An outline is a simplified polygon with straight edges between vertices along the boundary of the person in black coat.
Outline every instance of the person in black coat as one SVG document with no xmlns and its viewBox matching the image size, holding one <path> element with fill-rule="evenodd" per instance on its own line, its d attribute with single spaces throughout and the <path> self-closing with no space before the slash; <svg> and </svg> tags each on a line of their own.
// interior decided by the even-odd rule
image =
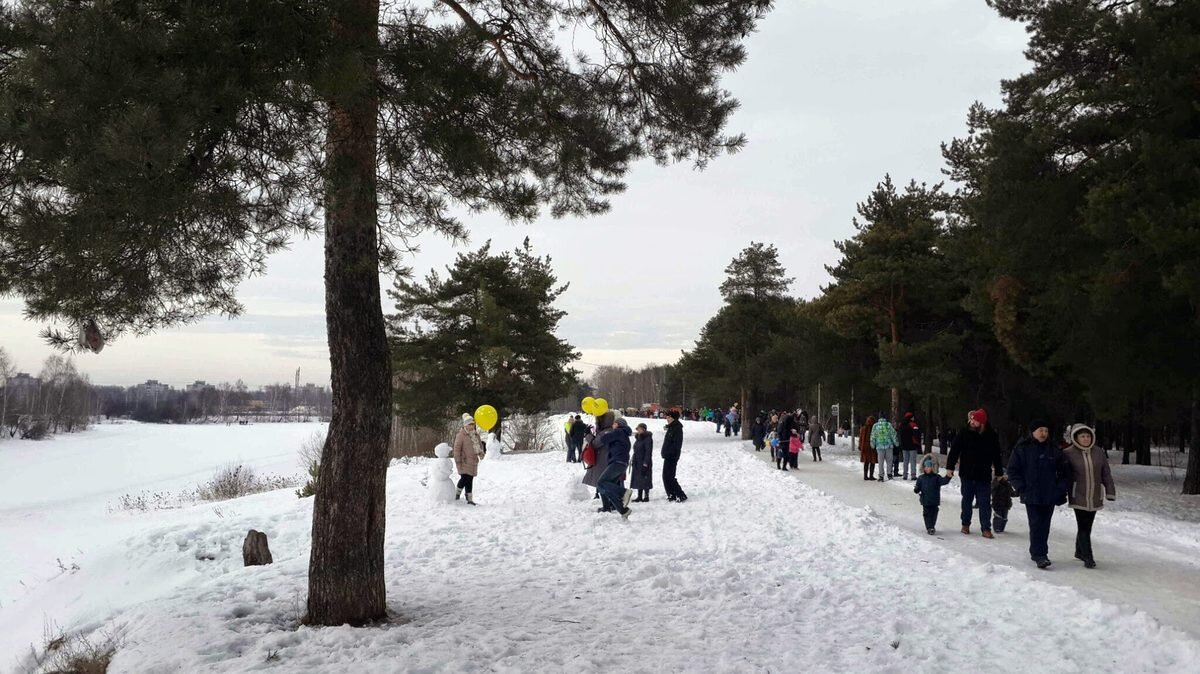
<svg viewBox="0 0 1200 674">
<path fill-rule="evenodd" d="M 574 445 L 575 450 L 581 455 L 584 447 L 584 438 L 588 431 L 588 427 L 577 414 L 570 428 L 569 435 L 571 441 Z M 582 462 L 581 456 L 575 460 L 575 462 Z"/>
<path fill-rule="evenodd" d="M 776 461 L 778 468 L 787 472 L 790 461 L 788 449 L 791 437 L 794 431 L 794 418 L 790 412 L 785 412 L 780 419 L 776 430 L 778 445 Z"/>
<path fill-rule="evenodd" d="M 752 442 L 756 451 L 762 451 L 765 446 L 765 441 L 768 431 L 764 417 L 760 414 L 755 419 L 750 428 Z"/>
<path fill-rule="evenodd" d="M 961 511 L 962 534 L 969 534 L 973 513 L 973 503 L 978 505 L 982 537 L 993 538 L 990 495 L 993 475 L 1001 478 L 1004 474 L 998 438 L 995 432 L 987 426 L 986 410 L 978 409 L 968 413 L 968 427 L 957 435 L 951 447 L 947 461 L 947 475 L 953 477 L 955 469 L 959 468 L 962 498 Z"/>
<path fill-rule="evenodd" d="M 630 488 L 636 491 L 637 495 L 632 501 L 639 502 L 649 502 L 649 492 L 652 488 L 652 474 L 653 436 L 644 423 L 639 423 L 636 428 L 631 465 L 631 479 Z"/>
<path fill-rule="evenodd" d="M 672 410 L 667 413 L 671 421 L 664 427 L 666 431 L 661 450 L 661 455 L 664 461 L 662 478 L 668 501 L 685 502 L 687 497 L 676 478 L 677 465 L 681 455 L 683 436 L 683 431 L 678 411 Z"/>
<path fill-rule="evenodd" d="M 1014 447 L 1008 468 L 1008 479 L 1019 494 L 1021 502 L 1025 504 L 1030 528 L 1030 556 L 1040 570 L 1052 565 L 1048 555 L 1048 537 L 1055 507 L 1067 502 L 1067 481 L 1064 475 L 1064 455 L 1057 443 L 1049 441 L 1050 431 L 1048 422 L 1038 420 L 1031 423 L 1031 435 L 1023 439 Z"/>
</svg>

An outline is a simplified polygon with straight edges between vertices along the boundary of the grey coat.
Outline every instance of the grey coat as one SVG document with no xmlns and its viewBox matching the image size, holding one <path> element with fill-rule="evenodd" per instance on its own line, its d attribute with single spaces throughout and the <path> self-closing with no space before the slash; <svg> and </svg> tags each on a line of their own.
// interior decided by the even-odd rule
<svg viewBox="0 0 1200 674">
<path fill-rule="evenodd" d="M 1103 508 L 1104 499 L 1115 500 L 1116 490 L 1110 467 L 1101 447 L 1094 443 L 1089 449 L 1082 449 L 1074 445 L 1062 451 L 1068 468 L 1067 472 L 1069 504 L 1072 508 L 1089 511 L 1097 511 Z"/>
</svg>

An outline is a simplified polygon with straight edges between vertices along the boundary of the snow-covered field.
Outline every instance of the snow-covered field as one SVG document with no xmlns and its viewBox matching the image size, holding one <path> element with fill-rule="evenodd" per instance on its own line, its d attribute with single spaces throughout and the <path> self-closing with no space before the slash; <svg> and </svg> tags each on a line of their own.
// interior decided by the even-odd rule
<svg viewBox="0 0 1200 674">
<path fill-rule="evenodd" d="M 1200 639 L 1143 611 L 1140 596 L 1110 602 L 1051 579 L 1065 559 L 1047 573 L 1006 561 L 988 562 L 900 524 L 883 509 L 859 507 L 838 496 L 836 488 L 868 484 L 835 463 L 780 474 L 742 443 L 716 435 L 711 424 L 687 423 L 679 475 L 689 502 L 667 503 L 658 480 L 649 504 L 634 504 L 631 519 L 595 512 L 596 501 L 571 499 L 581 469 L 557 452 L 486 460 L 475 483 L 478 506 L 433 504 L 422 493 L 428 461 L 392 465 L 388 478 L 388 594 L 394 621 L 376 628 L 296 628 L 304 600 L 312 501 L 285 490 L 221 503 L 145 513 L 109 512 L 108 504 L 120 494 L 143 489 L 182 489 L 207 479 L 215 467 L 236 459 L 276 473 L 298 473 L 295 451 L 316 425 L 233 427 L 110 426 L 48 443 L 0 443 L 0 671 L 16 668 L 48 620 L 75 631 L 119 625 L 125 639 L 110 672 L 399 672 L 610 672 L 1169 672 L 1197 671 Z M 249 527 L 268 533 L 275 564 L 243 569 L 239 547 Z M 1174 531 L 1171 522 L 1192 525 L 1185 517 L 1131 512 Z M 905 505 L 920 522 L 914 496 L 876 484 Z M 954 527 L 954 496 L 947 492 L 940 527 Z M 813 489 L 801 480 L 823 474 L 831 488 Z M 1020 548 L 1015 539 L 986 543 Z M 659 441 L 662 422 L 649 422 Z M 1132 573 L 1103 567 L 1091 573 Z"/>
</svg>

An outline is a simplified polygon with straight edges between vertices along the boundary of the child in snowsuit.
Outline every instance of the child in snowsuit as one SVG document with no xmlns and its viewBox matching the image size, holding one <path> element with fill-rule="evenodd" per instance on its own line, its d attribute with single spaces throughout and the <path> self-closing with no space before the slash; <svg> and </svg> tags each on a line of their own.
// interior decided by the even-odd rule
<svg viewBox="0 0 1200 674">
<path fill-rule="evenodd" d="M 1012 506 L 1012 499 L 1016 494 L 1015 490 L 1008 480 L 1002 480 L 994 477 L 991 488 L 991 503 L 993 514 L 993 532 L 998 533 L 1004 532 L 1008 519 L 1008 513 Z"/>
<path fill-rule="evenodd" d="M 935 529 L 940 503 L 940 488 L 951 481 L 951 477 L 939 475 L 937 460 L 932 454 L 926 454 L 921 461 L 922 475 L 918 477 L 913 491 L 920 496 L 920 501 L 923 507 L 924 523 L 928 534 L 932 535 L 936 533 Z"/>
</svg>

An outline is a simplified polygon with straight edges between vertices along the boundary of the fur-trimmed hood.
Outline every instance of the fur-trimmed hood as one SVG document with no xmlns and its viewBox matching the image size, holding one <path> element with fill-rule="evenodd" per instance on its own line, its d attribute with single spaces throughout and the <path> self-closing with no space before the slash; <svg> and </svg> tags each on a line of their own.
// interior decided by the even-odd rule
<svg viewBox="0 0 1200 674">
<path fill-rule="evenodd" d="M 1084 423 L 1076 423 L 1068 427 L 1066 438 L 1073 448 L 1084 450 L 1095 446 L 1097 439 L 1096 433 L 1094 428 Z M 1092 435 L 1093 441 L 1092 446 L 1087 448 L 1081 447 L 1076 443 L 1076 435 L 1084 431 L 1088 432 Z"/>
</svg>

